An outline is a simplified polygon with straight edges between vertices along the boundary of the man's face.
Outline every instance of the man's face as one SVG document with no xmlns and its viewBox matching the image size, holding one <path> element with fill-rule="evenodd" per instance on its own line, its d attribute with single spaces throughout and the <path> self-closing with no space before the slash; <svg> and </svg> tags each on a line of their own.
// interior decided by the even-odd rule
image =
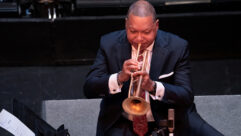
<svg viewBox="0 0 241 136">
<path fill-rule="evenodd" d="M 154 21 L 153 20 L 152 16 L 142 17 L 136 16 L 132 14 L 130 14 L 128 18 L 126 20 L 126 27 L 127 37 L 131 45 L 132 45 L 137 49 L 138 44 L 141 43 L 141 49 L 145 49 L 152 44 L 155 39 L 158 28 L 159 25 L 158 20 Z"/>
</svg>

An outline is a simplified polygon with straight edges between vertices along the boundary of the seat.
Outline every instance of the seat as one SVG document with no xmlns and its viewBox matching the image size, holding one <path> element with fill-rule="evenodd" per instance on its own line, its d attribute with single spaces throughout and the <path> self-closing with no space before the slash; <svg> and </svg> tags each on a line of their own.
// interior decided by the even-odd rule
<svg viewBox="0 0 241 136">
<path fill-rule="evenodd" d="M 74 100 L 49 100 L 43 101 L 42 106 L 42 117 L 50 124 L 55 128 L 59 127 L 63 123 L 68 130 L 71 136 L 87 136 L 85 135 L 92 136 L 96 136 L 96 131 L 97 121 L 100 108 L 99 106 L 101 99 L 78 99 Z M 202 117 L 205 120 L 211 125 L 226 136 L 241 135 L 240 123 L 241 121 L 241 95 L 216 95 L 212 96 L 195 96 L 195 101 L 198 112 Z"/>
</svg>

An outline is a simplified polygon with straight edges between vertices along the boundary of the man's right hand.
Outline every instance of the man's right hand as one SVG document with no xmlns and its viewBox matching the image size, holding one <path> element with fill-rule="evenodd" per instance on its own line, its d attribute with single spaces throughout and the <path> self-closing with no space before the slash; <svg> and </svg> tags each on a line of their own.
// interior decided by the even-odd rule
<svg viewBox="0 0 241 136">
<path fill-rule="evenodd" d="M 126 60 L 123 65 L 122 70 L 119 74 L 118 76 L 118 80 L 122 83 L 128 80 L 129 80 L 130 77 L 132 73 L 138 70 L 139 69 L 138 64 L 138 62 L 137 61 L 133 59 L 128 59 L 130 60 Z"/>
</svg>

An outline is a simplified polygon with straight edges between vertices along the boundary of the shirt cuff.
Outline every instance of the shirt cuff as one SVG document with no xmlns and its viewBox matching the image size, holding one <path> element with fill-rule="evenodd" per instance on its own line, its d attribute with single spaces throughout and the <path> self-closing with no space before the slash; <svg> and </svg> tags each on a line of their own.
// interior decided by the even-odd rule
<svg viewBox="0 0 241 136">
<path fill-rule="evenodd" d="M 162 83 L 160 82 L 156 82 L 155 80 L 156 84 L 156 92 L 155 96 L 151 94 L 149 95 L 151 96 L 153 100 L 160 100 L 161 101 L 164 95 L 165 89 Z"/>
<path fill-rule="evenodd" d="M 117 81 L 117 77 L 118 73 L 114 73 L 116 74 L 112 74 L 109 79 L 108 83 L 109 89 L 109 93 L 111 94 L 115 94 L 121 92 L 121 90 L 122 86 L 119 86 Z"/>
</svg>

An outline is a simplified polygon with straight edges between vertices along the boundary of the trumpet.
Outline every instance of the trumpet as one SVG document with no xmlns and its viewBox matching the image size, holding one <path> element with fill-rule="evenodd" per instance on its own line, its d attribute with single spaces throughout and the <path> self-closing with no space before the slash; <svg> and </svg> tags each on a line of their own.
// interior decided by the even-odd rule
<svg viewBox="0 0 241 136">
<path fill-rule="evenodd" d="M 142 79 L 143 79 L 142 74 L 139 78 L 138 82 L 136 86 L 134 86 L 135 80 L 134 82 L 133 74 L 131 74 L 130 84 L 128 92 L 128 98 L 127 98 L 123 101 L 122 106 L 125 112 L 131 115 L 139 116 L 141 115 L 145 115 L 148 111 L 150 108 L 150 103 L 149 103 L 143 98 L 140 95 Z M 143 61 L 141 69 L 143 71 L 146 66 L 145 66 L 147 59 L 146 61 L 147 52 L 144 52 L 143 59 Z M 137 54 L 135 59 L 137 62 L 138 58 L 139 54 L 140 54 L 140 50 L 141 44 L 138 44 Z"/>
</svg>

